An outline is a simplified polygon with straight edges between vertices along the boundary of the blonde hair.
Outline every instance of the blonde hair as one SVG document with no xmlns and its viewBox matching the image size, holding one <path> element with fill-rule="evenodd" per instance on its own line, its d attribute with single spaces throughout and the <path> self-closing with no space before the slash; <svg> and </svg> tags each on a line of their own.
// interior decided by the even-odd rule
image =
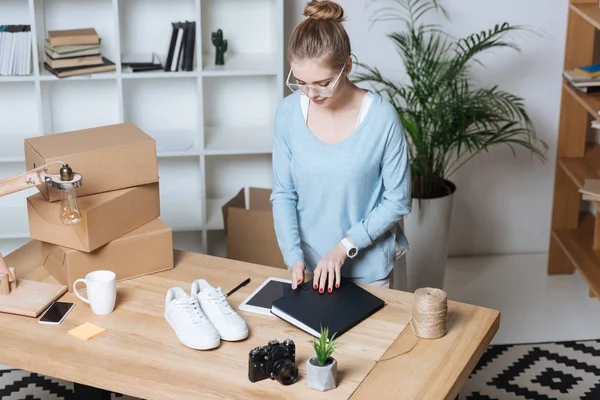
<svg viewBox="0 0 600 400">
<path fill-rule="evenodd" d="M 343 8 L 334 1 L 326 0 L 312 0 L 305 6 L 303 15 L 308 17 L 294 28 L 288 44 L 288 62 L 299 61 L 306 59 L 316 59 L 326 63 L 331 68 L 340 69 L 344 66 L 351 54 L 351 46 L 349 37 L 342 23 L 345 19 Z"/>
</svg>

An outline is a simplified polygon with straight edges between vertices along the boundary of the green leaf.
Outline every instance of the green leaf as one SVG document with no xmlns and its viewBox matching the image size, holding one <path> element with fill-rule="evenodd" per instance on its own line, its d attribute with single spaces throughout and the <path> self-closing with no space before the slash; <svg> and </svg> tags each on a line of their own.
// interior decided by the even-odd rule
<svg viewBox="0 0 600 400">
<path fill-rule="evenodd" d="M 392 104 L 398 114 L 406 135 L 411 166 L 412 194 L 414 198 L 432 198 L 448 194 L 449 189 L 445 181 L 478 154 L 489 151 L 492 146 L 505 145 L 516 156 L 516 147 L 524 148 L 544 162 L 547 144 L 539 140 L 523 99 L 516 95 L 499 89 L 497 85 L 482 87 L 478 86 L 469 72 L 474 63 L 482 63 L 476 58 L 485 53 L 495 50 L 513 50 L 520 52 L 520 47 L 511 39 L 510 35 L 531 30 L 521 26 L 513 26 L 506 22 L 499 23 L 488 29 L 473 33 L 458 39 L 445 32 L 439 25 L 423 22 L 432 12 L 441 12 L 445 18 L 449 18 L 447 13 L 437 0 L 388 0 L 386 5 L 376 10 L 371 18 L 372 23 L 383 21 L 397 21 L 400 27 L 387 35 L 395 46 L 404 68 L 403 74 L 390 77 L 384 76 L 377 68 L 361 63 L 353 78 L 354 84 L 367 83 L 378 93 Z M 385 0 L 370 0 L 369 6 L 380 3 Z"/>
</svg>

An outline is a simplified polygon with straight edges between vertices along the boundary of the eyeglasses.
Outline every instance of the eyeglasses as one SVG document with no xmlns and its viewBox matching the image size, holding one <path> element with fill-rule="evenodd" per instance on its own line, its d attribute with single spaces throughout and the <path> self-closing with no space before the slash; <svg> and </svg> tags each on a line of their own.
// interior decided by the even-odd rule
<svg viewBox="0 0 600 400">
<path fill-rule="evenodd" d="M 333 83 L 333 84 L 327 86 L 313 85 L 304 85 L 291 83 L 289 82 L 292 72 L 291 68 L 286 81 L 286 84 L 291 91 L 299 93 L 307 94 L 311 88 L 315 94 L 320 97 L 329 97 L 333 95 L 333 91 L 339 80 L 345 68 L 342 69 Z"/>
</svg>

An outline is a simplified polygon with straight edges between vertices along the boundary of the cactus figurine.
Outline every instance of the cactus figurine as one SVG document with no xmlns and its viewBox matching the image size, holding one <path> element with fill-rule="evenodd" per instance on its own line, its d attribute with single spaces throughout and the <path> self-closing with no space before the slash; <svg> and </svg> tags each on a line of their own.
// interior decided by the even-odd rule
<svg viewBox="0 0 600 400">
<path fill-rule="evenodd" d="M 216 51 L 215 64 L 218 65 L 225 65 L 224 58 L 224 54 L 227 50 L 227 40 L 223 40 L 223 33 L 221 29 L 219 29 L 215 32 L 212 32 L 212 44 L 216 47 Z"/>
</svg>

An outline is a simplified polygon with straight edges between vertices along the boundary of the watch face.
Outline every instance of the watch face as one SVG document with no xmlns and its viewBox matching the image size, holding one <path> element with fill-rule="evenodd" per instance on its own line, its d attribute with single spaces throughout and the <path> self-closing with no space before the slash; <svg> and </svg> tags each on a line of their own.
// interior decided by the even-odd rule
<svg viewBox="0 0 600 400">
<path fill-rule="evenodd" d="M 357 249 L 355 248 L 351 248 L 349 251 L 349 255 L 352 256 L 356 255 L 357 251 Z"/>
</svg>

